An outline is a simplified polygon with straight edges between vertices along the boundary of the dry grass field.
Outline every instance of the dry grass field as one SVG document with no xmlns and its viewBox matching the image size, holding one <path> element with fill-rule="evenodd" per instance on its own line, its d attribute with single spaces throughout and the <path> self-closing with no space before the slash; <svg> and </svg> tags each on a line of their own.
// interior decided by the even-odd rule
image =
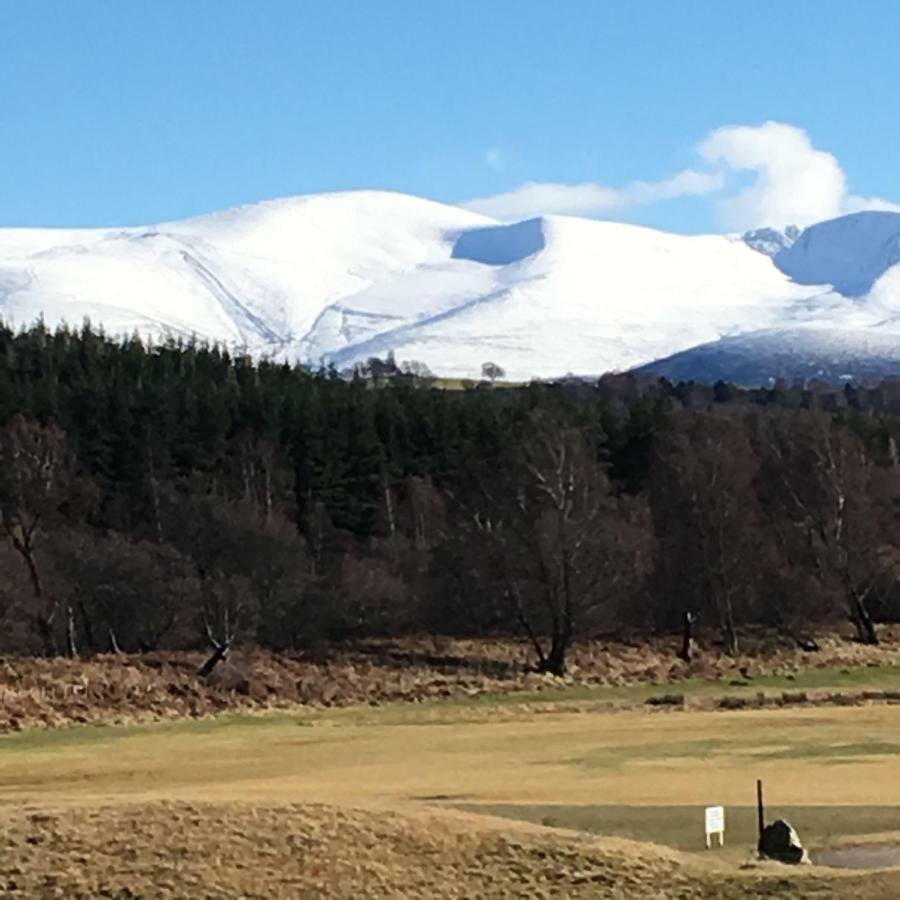
<svg viewBox="0 0 900 900">
<path fill-rule="evenodd" d="M 752 856 L 754 779 L 764 778 L 771 814 L 788 814 L 809 846 L 824 846 L 900 832 L 900 706 L 886 704 L 727 711 L 614 710 L 575 691 L 573 698 L 537 703 L 526 698 L 247 714 L 153 724 L 26 731 L 0 737 L 0 896 L 221 897 L 837 897 L 900 897 L 900 873 L 846 874 L 814 867 L 801 872 L 776 866 L 741 868 Z M 721 802 L 729 808 L 729 840 L 725 851 L 703 851 L 700 806 Z M 628 843 L 622 836 L 655 844 Z"/>
</svg>

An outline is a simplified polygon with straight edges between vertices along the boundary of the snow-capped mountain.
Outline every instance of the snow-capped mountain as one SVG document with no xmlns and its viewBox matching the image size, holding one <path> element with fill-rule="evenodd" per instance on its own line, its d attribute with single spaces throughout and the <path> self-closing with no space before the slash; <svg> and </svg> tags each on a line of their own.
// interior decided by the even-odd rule
<svg viewBox="0 0 900 900">
<path fill-rule="evenodd" d="M 740 384 L 755 385 L 781 378 L 814 378 L 834 382 L 900 375 L 900 214 L 881 211 L 855 213 L 811 226 L 800 234 L 767 229 L 744 236 L 749 245 L 772 257 L 775 265 L 796 283 L 810 285 L 830 283 L 832 292 L 814 296 L 809 304 L 810 317 L 805 323 L 787 318 L 777 328 L 732 334 L 649 363 L 645 369 L 674 380 L 691 379 L 711 382 L 720 379 Z"/>
<path fill-rule="evenodd" d="M 803 231 L 764 229 L 745 236 L 679 236 L 632 225 L 555 216 L 504 224 L 459 208 L 405 195 L 364 191 L 274 200 L 184 221 L 139 228 L 99 229 L 0 229 L 0 318 L 23 326 L 37 319 L 79 325 L 86 317 L 112 334 L 138 333 L 153 338 L 190 335 L 287 359 L 345 367 L 393 351 L 398 362 L 415 359 L 442 375 L 477 377 L 484 362 L 495 362 L 513 379 L 597 374 L 647 365 L 678 353 L 678 371 L 690 373 L 692 347 L 708 363 L 710 347 L 716 348 L 718 371 L 727 371 L 729 353 L 776 354 L 781 376 L 794 357 L 804 374 L 842 347 L 838 369 L 875 349 L 893 365 L 892 347 L 900 345 L 900 213 L 860 212 Z"/>
</svg>

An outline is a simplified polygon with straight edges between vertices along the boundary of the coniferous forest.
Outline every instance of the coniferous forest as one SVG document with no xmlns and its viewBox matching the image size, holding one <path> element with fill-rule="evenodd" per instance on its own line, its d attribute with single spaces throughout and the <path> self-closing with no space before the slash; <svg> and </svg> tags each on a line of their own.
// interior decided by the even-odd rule
<svg viewBox="0 0 900 900">
<path fill-rule="evenodd" d="M 112 340 L 89 328 L 51 331 L 40 324 L 26 331 L 0 330 L 0 653 L 70 655 L 209 647 L 223 653 L 234 643 L 312 653 L 364 638 L 410 634 L 517 635 L 529 641 L 538 668 L 562 674 L 572 640 L 599 635 L 639 639 L 697 622 L 734 654 L 749 628 L 767 627 L 799 642 L 812 642 L 816 630 L 844 623 L 864 643 L 878 642 L 878 623 L 898 617 L 900 381 L 835 389 L 816 382 L 745 391 L 728 385 L 673 384 L 647 376 L 609 376 L 596 383 L 452 385 L 376 363 L 353 374 L 310 371 L 188 342 L 156 346 Z"/>
</svg>

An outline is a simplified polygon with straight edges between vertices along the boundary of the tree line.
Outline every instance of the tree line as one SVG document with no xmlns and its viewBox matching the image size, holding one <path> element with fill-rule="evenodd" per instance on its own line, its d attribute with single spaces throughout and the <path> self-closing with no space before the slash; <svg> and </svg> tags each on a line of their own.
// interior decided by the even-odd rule
<svg viewBox="0 0 900 900">
<path fill-rule="evenodd" d="M 562 674 L 573 639 L 598 634 L 638 638 L 700 624 L 715 631 L 725 652 L 737 653 L 746 628 L 765 625 L 806 643 L 817 628 L 849 619 L 859 641 L 878 642 L 877 623 L 897 615 L 900 381 L 836 389 L 815 382 L 744 391 L 726 384 L 707 386 L 630 375 L 509 388 L 488 381 L 459 390 L 445 390 L 423 367 L 374 367 L 350 377 L 247 357 L 191 341 L 149 345 L 137 339 L 112 340 L 92 328 L 51 330 L 41 325 L 17 332 L 0 325 L 0 652 L 53 655 L 209 647 L 213 666 L 238 641 L 278 650 L 322 651 L 350 640 L 403 634 L 520 635 L 529 640 L 538 669 Z"/>
</svg>

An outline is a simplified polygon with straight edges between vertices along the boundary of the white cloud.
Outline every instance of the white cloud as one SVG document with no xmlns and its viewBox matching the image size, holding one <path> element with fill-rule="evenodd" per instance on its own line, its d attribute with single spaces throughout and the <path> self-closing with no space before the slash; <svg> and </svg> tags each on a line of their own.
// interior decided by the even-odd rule
<svg viewBox="0 0 900 900">
<path fill-rule="evenodd" d="M 849 195 L 846 199 L 844 204 L 845 212 L 856 212 L 866 210 L 888 211 L 893 212 L 900 212 L 900 203 L 896 203 L 875 197 L 868 198 L 856 195 Z"/>
<path fill-rule="evenodd" d="M 548 182 L 529 182 L 512 191 L 463 203 L 466 208 L 500 219 L 521 219 L 551 213 L 585 216 L 624 216 L 629 210 L 689 195 L 709 198 L 724 229 L 740 231 L 765 226 L 807 225 L 850 212 L 865 210 L 900 211 L 900 205 L 874 196 L 868 198 L 848 193 L 846 174 L 835 156 L 814 146 L 805 130 L 789 124 L 771 121 L 758 125 L 728 125 L 712 131 L 696 148 L 704 164 L 700 169 L 687 169 L 660 181 L 636 181 L 620 189 L 596 183 L 571 184 Z M 499 153 L 492 164 L 491 149 L 485 157 L 489 165 L 502 165 Z M 749 173 L 750 183 L 740 176 Z"/>
<path fill-rule="evenodd" d="M 728 229 L 743 230 L 768 225 L 782 227 L 790 224 L 804 226 L 848 213 L 866 210 L 900 211 L 900 205 L 876 197 L 866 198 L 848 193 L 846 175 L 838 160 L 832 154 L 814 147 L 808 135 L 803 129 L 784 123 L 770 121 L 758 126 L 727 126 L 713 131 L 699 146 L 698 151 L 710 164 L 723 166 L 732 172 L 749 171 L 756 175 L 750 185 L 734 194 L 725 193 L 715 200 L 720 221 Z"/>
<path fill-rule="evenodd" d="M 722 180 L 719 174 L 685 170 L 670 178 L 655 182 L 638 181 L 620 189 L 593 183 L 574 184 L 529 182 L 510 192 L 472 200 L 462 205 L 471 210 L 500 219 L 520 219 L 543 214 L 555 214 L 589 216 L 623 212 L 628 209 L 682 196 L 708 194 L 721 187 Z"/>
<path fill-rule="evenodd" d="M 727 228 L 740 230 L 762 226 L 804 225 L 841 215 L 847 192 L 845 174 L 833 154 L 814 148 L 806 132 L 794 126 L 771 121 L 759 126 L 727 126 L 713 131 L 699 146 L 699 152 L 710 164 L 720 164 L 730 171 L 751 171 L 756 175 L 751 185 L 731 196 L 724 196 L 716 202 L 720 219 Z"/>
</svg>

